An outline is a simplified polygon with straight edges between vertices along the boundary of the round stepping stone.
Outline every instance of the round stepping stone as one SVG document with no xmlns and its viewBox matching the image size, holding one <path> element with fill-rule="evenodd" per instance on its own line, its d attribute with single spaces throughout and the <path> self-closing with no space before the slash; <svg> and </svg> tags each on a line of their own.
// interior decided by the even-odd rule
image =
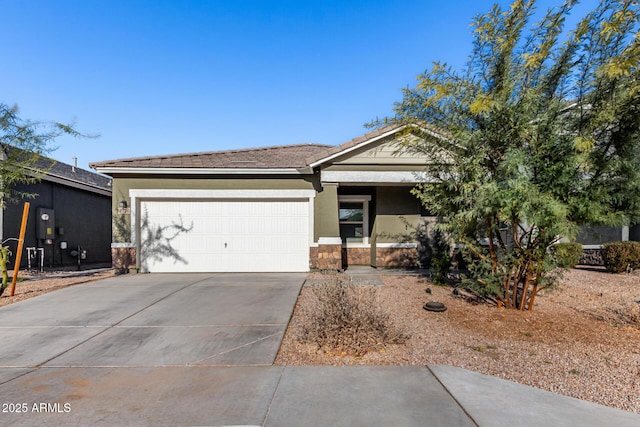
<svg viewBox="0 0 640 427">
<path fill-rule="evenodd" d="M 428 311 L 441 312 L 446 311 L 447 309 L 445 305 L 443 303 L 439 302 L 430 301 L 425 304 L 423 308 Z"/>
</svg>

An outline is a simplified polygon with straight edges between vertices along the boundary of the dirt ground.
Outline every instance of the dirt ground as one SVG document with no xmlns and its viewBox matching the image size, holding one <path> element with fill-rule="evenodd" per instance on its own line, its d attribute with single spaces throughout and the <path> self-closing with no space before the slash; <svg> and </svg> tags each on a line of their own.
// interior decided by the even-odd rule
<svg viewBox="0 0 640 427">
<path fill-rule="evenodd" d="M 410 333 L 412 337 L 403 345 L 388 345 L 383 349 L 357 358 L 320 349 L 315 345 L 302 343 L 300 339 L 302 327 L 309 317 L 304 315 L 309 306 L 311 287 L 303 288 L 276 361 L 280 365 L 411 365 L 444 364 L 464 368 L 608 406 L 640 413 L 640 274 L 615 274 L 580 268 L 569 271 L 556 289 L 541 291 L 536 299 L 534 310 L 524 312 L 498 308 L 494 305 L 471 303 L 460 295 L 453 295 L 451 287 L 435 286 L 426 278 L 412 276 L 381 276 L 385 286 L 376 286 L 379 307 L 391 315 L 392 321 Z M 448 309 L 444 312 L 432 312 L 422 309 L 427 301 L 443 302 Z M 431 294 L 424 292 L 429 286 Z"/>
<path fill-rule="evenodd" d="M 19 272 L 18 279 L 15 288 L 14 296 L 10 298 L 11 277 L 9 280 L 9 284 L 0 298 L 0 306 L 4 306 L 50 292 L 70 286 L 110 277 L 116 273 L 111 269 L 98 269 L 100 270 L 75 271 L 77 272 L 67 271 L 46 272 L 44 273 L 23 271 Z"/>
</svg>

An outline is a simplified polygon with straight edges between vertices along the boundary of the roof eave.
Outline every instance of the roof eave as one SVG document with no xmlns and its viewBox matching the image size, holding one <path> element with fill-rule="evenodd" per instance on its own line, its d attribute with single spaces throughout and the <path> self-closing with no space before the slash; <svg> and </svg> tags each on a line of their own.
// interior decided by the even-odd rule
<svg viewBox="0 0 640 427">
<path fill-rule="evenodd" d="M 94 166 L 97 172 L 109 175 L 116 174 L 141 174 L 150 175 L 148 174 L 161 175 L 292 175 L 311 174 L 314 172 L 309 168 L 178 168 L 156 167 L 140 167 Z"/>
<path fill-rule="evenodd" d="M 41 180 L 65 185 L 74 188 L 109 196 L 112 194 L 112 190 L 99 184 L 85 182 L 49 172 L 43 172 L 39 170 L 30 169 L 28 174 Z"/>
</svg>

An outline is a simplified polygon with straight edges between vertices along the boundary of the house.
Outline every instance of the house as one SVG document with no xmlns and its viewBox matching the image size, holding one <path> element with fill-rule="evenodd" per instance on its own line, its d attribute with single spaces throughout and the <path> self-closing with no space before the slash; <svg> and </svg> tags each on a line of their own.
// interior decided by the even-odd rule
<svg viewBox="0 0 640 427">
<path fill-rule="evenodd" d="M 33 169 L 44 171 L 41 175 L 39 182 L 12 186 L 14 191 L 35 194 L 34 198 L 25 200 L 30 202 L 21 266 L 26 267 L 31 262 L 32 268 L 41 267 L 64 267 L 77 266 L 79 256 L 82 264 L 111 263 L 111 178 L 41 156 Z M 23 211 L 24 200 L 14 201 L 6 200 L 6 209 L 0 211 L 0 238 L 14 255 L 16 251 Z"/>
<path fill-rule="evenodd" d="M 415 266 L 418 255 L 416 232 L 422 219 L 430 217 L 409 190 L 422 179 L 423 158 L 404 153 L 397 153 L 398 141 L 413 137 L 398 126 L 378 129 L 339 146 L 307 144 L 123 159 L 92 163 L 91 168 L 113 177 L 114 234 L 112 248 L 114 267 L 122 269 L 138 269 L 144 272 L 217 272 L 279 271 L 304 272 L 311 268 L 340 269 L 356 264 L 380 267 Z M 433 138 L 443 138 L 438 130 L 427 127 L 418 130 Z"/>
<path fill-rule="evenodd" d="M 351 265 L 368 265 L 376 267 L 416 267 L 421 259 L 419 236 L 425 224 L 436 220 L 409 191 L 419 182 L 424 182 L 424 157 L 397 149 L 404 140 L 418 137 L 445 139 L 443 132 L 426 124 L 420 127 L 390 126 L 376 130 L 338 146 L 306 144 L 122 159 L 92 163 L 91 168 L 113 177 L 113 266 L 119 269 L 147 272 L 305 272 L 311 269 L 343 269 Z"/>
</svg>

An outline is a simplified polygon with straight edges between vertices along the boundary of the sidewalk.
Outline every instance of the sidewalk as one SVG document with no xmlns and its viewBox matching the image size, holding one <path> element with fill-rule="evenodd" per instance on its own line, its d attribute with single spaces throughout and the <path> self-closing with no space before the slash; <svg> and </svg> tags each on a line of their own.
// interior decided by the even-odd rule
<svg viewBox="0 0 640 427">
<path fill-rule="evenodd" d="M 498 427 L 527 426 L 599 426 L 634 427 L 640 425 L 640 415 L 634 414 L 555 394 L 465 370 L 441 365 L 424 367 L 370 367 L 188 366 L 136 367 L 62 367 L 40 368 L 30 372 L 0 368 L 0 394 L 5 402 L 25 402 L 28 411 L 20 413 L 0 413 L 0 424 L 19 426 L 43 425 L 142 426 L 264 426 L 268 427 L 309 426 L 392 426 L 396 427 L 465 426 Z M 51 403 L 48 411 L 33 410 L 34 404 Z"/>
</svg>

